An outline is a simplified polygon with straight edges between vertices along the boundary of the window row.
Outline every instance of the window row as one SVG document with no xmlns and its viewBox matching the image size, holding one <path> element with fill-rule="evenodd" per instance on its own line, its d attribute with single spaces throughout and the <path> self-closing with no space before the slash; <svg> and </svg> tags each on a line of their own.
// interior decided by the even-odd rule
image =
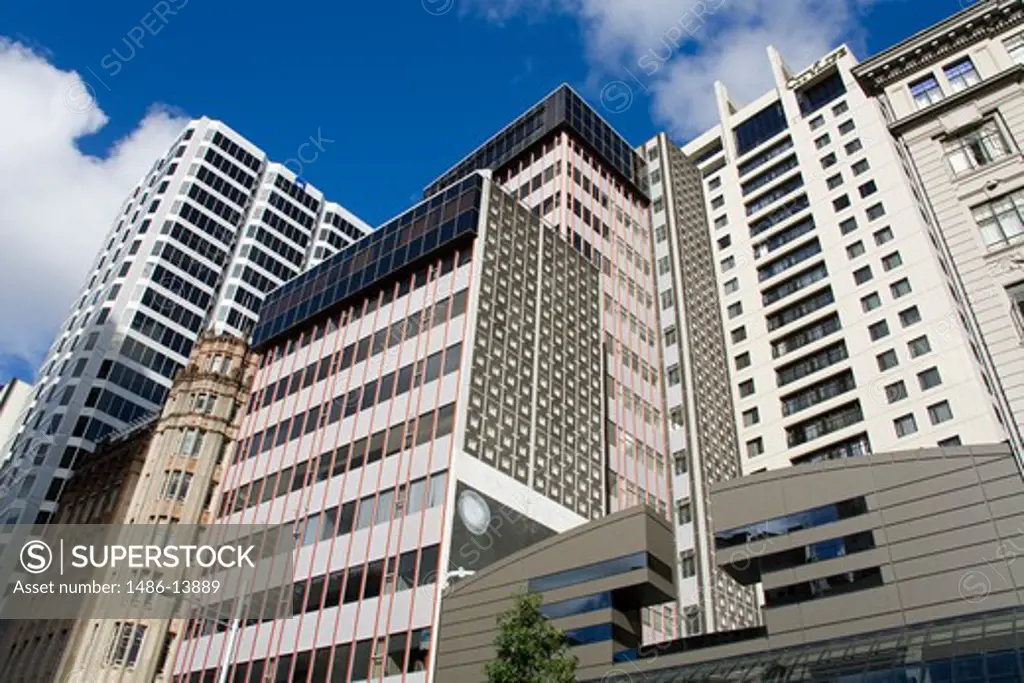
<svg viewBox="0 0 1024 683">
<path fill-rule="evenodd" d="M 261 406 L 265 407 L 344 370 L 371 357 L 381 353 L 463 314 L 466 309 L 468 290 L 462 290 L 451 297 L 446 297 L 427 307 L 372 334 L 367 335 L 355 342 L 349 344 L 342 350 L 311 363 L 287 376 L 283 377 L 263 390 Z M 250 397 L 250 412 L 254 406 L 258 392 L 254 392 Z"/>
<path fill-rule="evenodd" d="M 249 458 L 322 427 L 333 423 L 401 395 L 415 388 L 457 371 L 461 363 L 462 346 L 460 342 L 392 372 L 370 381 L 330 400 L 284 420 L 253 435 L 247 453 Z"/>
</svg>

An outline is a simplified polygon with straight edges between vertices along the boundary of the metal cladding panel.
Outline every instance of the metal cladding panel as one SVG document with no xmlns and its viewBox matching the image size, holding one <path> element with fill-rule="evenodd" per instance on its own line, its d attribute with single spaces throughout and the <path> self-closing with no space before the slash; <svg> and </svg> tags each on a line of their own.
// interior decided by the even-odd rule
<svg viewBox="0 0 1024 683">
<path fill-rule="evenodd" d="M 317 266 L 286 283 L 269 294 L 261 310 L 259 324 L 254 328 L 252 343 L 254 348 L 259 348 L 300 326 L 413 264 L 442 251 L 460 238 L 477 233 L 484 178 L 475 174 L 425 200 Z"/>
</svg>

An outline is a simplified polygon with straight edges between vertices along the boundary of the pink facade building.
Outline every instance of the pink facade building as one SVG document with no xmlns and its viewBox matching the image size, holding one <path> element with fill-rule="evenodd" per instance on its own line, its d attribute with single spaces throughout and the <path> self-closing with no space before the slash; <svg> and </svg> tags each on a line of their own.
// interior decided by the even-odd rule
<svg viewBox="0 0 1024 683">
<path fill-rule="evenodd" d="M 176 652 L 175 675 L 179 681 L 430 681 L 440 603 L 451 584 L 543 538 L 631 505 L 646 502 L 668 518 L 671 499 L 645 163 L 640 156 L 567 86 L 562 86 L 425 189 L 425 200 L 268 296 L 252 341 L 264 356 L 232 460 L 226 469 L 216 511 L 219 523 L 283 525 L 296 538 L 293 585 L 256 587 L 246 600 L 276 607 L 259 619 L 195 618 Z M 641 630 L 646 641 L 674 637 L 678 627 L 674 604 L 647 610 Z"/>
</svg>

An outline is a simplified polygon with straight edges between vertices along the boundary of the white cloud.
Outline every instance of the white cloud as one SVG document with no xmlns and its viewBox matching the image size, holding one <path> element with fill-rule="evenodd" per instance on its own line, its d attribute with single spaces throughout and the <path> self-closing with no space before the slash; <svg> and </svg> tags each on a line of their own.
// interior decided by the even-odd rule
<svg viewBox="0 0 1024 683">
<path fill-rule="evenodd" d="M 83 154 L 76 145 L 81 139 L 100 130 L 108 120 L 77 73 L 58 70 L 43 57 L 23 45 L 0 37 L 0 91 L 4 95 L 0 112 L 0 238 L 0 359 L 20 358 L 37 366 L 80 289 L 88 268 L 124 199 L 158 156 L 164 154 L 186 121 L 166 108 L 153 108 L 129 135 L 115 143 L 103 158 Z"/>
<path fill-rule="evenodd" d="M 841 43 L 848 42 L 857 50 L 863 47 L 864 33 L 858 22 L 863 9 L 877 0 L 668 0 L 465 0 L 471 9 L 494 21 L 502 21 L 518 13 L 535 17 L 553 11 L 575 15 L 583 30 L 586 54 L 591 67 L 590 85 L 597 91 L 619 79 L 639 95 L 642 88 L 651 94 L 654 119 L 678 136 L 692 136 L 718 123 L 712 87 L 716 79 L 725 83 L 733 100 L 740 104 L 758 97 L 772 85 L 765 49 L 770 44 L 778 48 L 793 69 L 802 69 Z M 623 104 L 626 100 L 617 96 L 612 104 Z"/>
</svg>

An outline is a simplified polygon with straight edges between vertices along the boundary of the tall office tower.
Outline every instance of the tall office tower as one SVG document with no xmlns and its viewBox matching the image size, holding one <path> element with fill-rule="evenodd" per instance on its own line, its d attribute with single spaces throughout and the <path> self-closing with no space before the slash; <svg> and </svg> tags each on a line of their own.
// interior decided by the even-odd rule
<svg viewBox="0 0 1024 683">
<path fill-rule="evenodd" d="M 157 160 L 123 205 L 77 299 L 43 363 L 27 415 L 0 478 L 0 519 L 5 523 L 45 522 L 52 516 L 62 486 L 79 458 L 87 455 L 101 437 L 161 408 L 175 372 L 184 365 L 202 328 L 241 336 L 249 333 L 265 293 L 302 271 L 305 264 L 369 231 L 369 227 L 335 205 L 325 208 L 321 194 L 221 122 L 203 118 L 191 121 L 163 158 Z"/>
<path fill-rule="evenodd" d="M 9 456 L 11 444 L 15 433 L 21 422 L 31 394 L 32 386 L 13 377 L 6 385 L 0 385 L 0 464 L 6 461 Z"/>
<path fill-rule="evenodd" d="M 289 595 L 278 618 L 240 623 L 197 619 L 174 667 L 181 680 L 214 676 L 227 661 L 233 682 L 273 675 L 283 680 L 362 680 L 400 674 L 407 680 L 425 680 L 431 661 L 439 603 L 445 587 L 539 540 L 630 504 L 648 501 L 667 517 L 668 486 L 655 321 L 644 161 L 567 88 L 563 86 L 427 189 L 428 199 L 269 296 L 252 340 L 266 360 L 257 375 L 237 458 L 226 474 L 219 516 L 222 523 L 288 525 L 298 540 L 294 585 L 253 591 L 257 603 Z M 661 607 L 633 629 L 649 641 L 675 629 Z M 621 557 L 613 572 L 661 563 L 644 555 Z M 619 597 L 611 593 L 600 598 L 614 609 Z M 570 634 L 584 643 L 593 633 Z"/>
<path fill-rule="evenodd" d="M 767 50 L 776 87 L 743 108 L 731 102 L 721 84 L 715 85 L 720 124 L 682 147 L 700 171 L 720 296 L 744 474 L 815 460 L 951 443 L 989 443 L 1007 440 L 1008 415 L 988 394 L 993 382 L 974 329 L 957 324 L 968 308 L 944 257 L 930 238 L 936 227 L 924 199 L 906 173 L 879 106 L 860 89 L 851 72 L 857 61 L 844 45 L 801 72 L 790 72 L 774 49 Z M 655 232 L 656 245 L 668 236 Z M 655 217 L 665 208 L 655 202 Z"/>
<path fill-rule="evenodd" d="M 360 680 L 408 672 L 407 680 L 424 680 L 443 586 L 538 540 L 602 514 L 605 506 L 599 277 L 597 267 L 482 173 L 474 173 L 397 217 L 365 239 L 270 294 L 253 336 L 254 346 L 263 354 L 235 457 L 227 469 L 218 506 L 220 523 L 287 525 L 298 539 L 293 586 L 253 586 L 252 603 L 277 605 L 287 595 L 278 618 L 233 623 L 196 619 L 179 652 L 174 673 L 213 676 L 226 663 L 230 680 Z"/>
<path fill-rule="evenodd" d="M 705 214 L 701 174 L 694 163 L 662 133 L 639 149 L 647 160 L 653 215 L 655 276 L 660 298 L 658 333 L 662 340 L 668 428 L 668 446 L 672 459 L 679 598 L 685 636 L 757 625 L 760 617 L 756 591 L 741 585 L 716 565 L 712 513 L 709 502 L 711 485 L 740 476 L 740 454 L 716 271 L 716 260 Z"/>
<path fill-rule="evenodd" d="M 607 502 L 603 510 L 610 512 L 644 502 L 667 514 L 671 499 L 658 337 L 658 315 L 652 261 L 649 188 L 645 160 L 568 85 L 562 85 L 435 181 L 426 191 L 433 192 L 474 169 L 493 169 L 495 181 L 555 227 L 557 232 L 600 268 L 605 359 L 605 447 L 607 454 Z M 645 610 L 644 619 L 652 638 L 672 637 L 678 631 L 678 618 L 673 605 L 661 610 Z M 535 489 L 560 487 L 556 473 L 545 482 L 533 482 Z"/>
<path fill-rule="evenodd" d="M 985 0 L 869 59 L 854 69 L 854 75 L 882 108 L 901 159 L 918 193 L 928 201 L 931 220 L 927 238 L 949 277 L 954 296 L 963 303 L 948 323 L 969 330 L 976 343 L 972 349 L 983 364 L 989 395 L 984 398 L 1003 419 L 1019 457 L 1024 451 L 1024 200 L 1024 161 L 1020 155 L 1024 136 L 1024 98 L 1018 85 L 1024 63 L 1024 5 L 1010 0 Z"/>
<path fill-rule="evenodd" d="M 203 333 L 197 341 L 188 365 L 177 373 L 162 412 L 105 441 L 68 482 L 55 522 L 62 524 L 89 524 L 166 526 L 209 524 L 212 499 L 235 442 L 258 361 L 245 342 L 232 335 Z M 4 681 L 31 683 L 39 681 L 116 680 L 122 683 L 144 683 L 166 679 L 177 636 L 185 625 L 184 620 L 123 617 L 118 620 L 103 618 L 14 622 L 0 645 L 0 672 Z"/>
</svg>

